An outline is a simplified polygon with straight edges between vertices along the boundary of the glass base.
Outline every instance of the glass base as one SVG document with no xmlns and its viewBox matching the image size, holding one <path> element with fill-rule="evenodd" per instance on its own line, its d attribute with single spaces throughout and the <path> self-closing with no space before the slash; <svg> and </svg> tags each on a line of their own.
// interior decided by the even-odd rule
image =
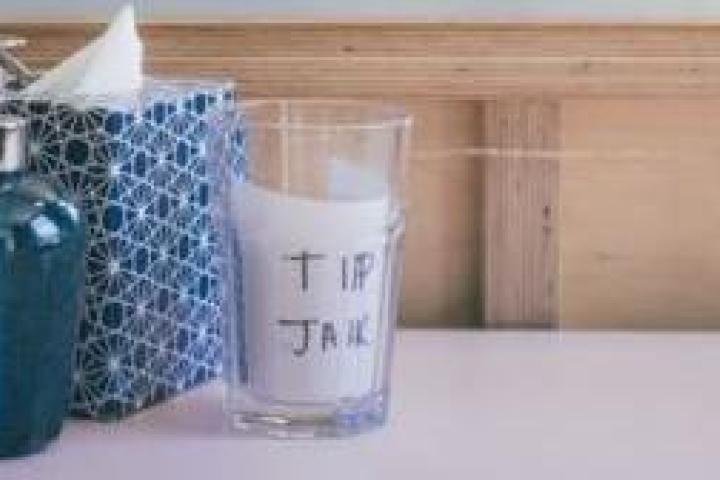
<svg viewBox="0 0 720 480">
<path fill-rule="evenodd" d="M 342 437 L 364 433 L 385 425 L 388 415 L 387 394 L 379 393 L 366 396 L 359 400 L 339 402 L 335 404 L 320 404 L 316 405 L 269 402 L 231 402 L 228 414 L 231 428 L 247 434 L 277 438 L 325 438 Z M 238 408 L 239 403 L 243 404 L 245 408 Z"/>
</svg>

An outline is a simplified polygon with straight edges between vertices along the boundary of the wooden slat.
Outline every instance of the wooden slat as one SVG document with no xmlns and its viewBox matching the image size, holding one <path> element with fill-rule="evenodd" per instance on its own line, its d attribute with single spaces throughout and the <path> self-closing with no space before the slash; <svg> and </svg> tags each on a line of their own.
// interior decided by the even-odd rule
<svg viewBox="0 0 720 480">
<path fill-rule="evenodd" d="M 549 57 L 614 57 L 636 58 L 661 57 L 715 57 L 720 48 L 720 29 L 717 25 L 651 24 L 618 25 L 608 24 L 520 24 L 456 23 L 322 23 L 311 23 L 149 24 L 141 27 L 141 33 L 148 41 L 149 54 L 156 56 L 199 57 L 257 56 L 302 57 L 366 56 L 371 57 L 512 57 L 520 58 Z M 62 56 L 76 49 L 103 29 L 104 25 L 80 23 L 0 24 L 3 31 L 33 39 L 28 52 L 41 55 Z"/>
<path fill-rule="evenodd" d="M 557 214 L 558 162 L 543 153 L 557 150 L 560 131 L 560 107 L 557 101 L 549 99 L 512 98 L 486 101 L 483 121 L 484 145 L 498 149 L 499 153 L 485 155 L 484 200 L 484 284 L 483 291 L 485 324 L 494 327 L 554 327 L 558 316 L 557 279 Z M 538 156 L 527 152 L 538 151 Z"/>
<path fill-rule="evenodd" d="M 472 327 L 481 325 L 478 317 L 480 273 L 480 221 L 475 202 L 481 163 L 477 158 L 459 153 L 479 142 L 479 124 L 481 109 L 477 103 L 461 101 L 413 101 L 406 104 L 414 119 L 409 175 L 409 212 L 407 222 L 403 290 L 401 308 L 404 324 L 426 327 Z"/>
<path fill-rule="evenodd" d="M 463 98 L 510 93 L 551 92 L 567 95 L 596 94 L 634 94 L 678 92 L 719 92 L 717 79 L 720 74 L 720 28 L 708 25 L 683 26 L 679 25 L 553 25 L 421 24 L 390 23 L 386 24 L 249 24 L 146 25 L 143 29 L 151 72 L 193 75 L 199 73 L 237 78 L 248 96 L 301 95 L 306 96 L 420 96 Z M 0 24 L 0 31 L 26 36 L 31 40 L 24 54 L 32 65 L 47 67 L 79 47 L 100 30 L 98 25 L 74 24 Z"/>
</svg>

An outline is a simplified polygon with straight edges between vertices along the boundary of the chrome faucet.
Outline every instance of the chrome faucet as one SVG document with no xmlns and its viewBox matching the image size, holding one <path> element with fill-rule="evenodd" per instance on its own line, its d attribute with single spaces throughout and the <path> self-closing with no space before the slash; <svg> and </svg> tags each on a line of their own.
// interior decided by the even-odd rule
<svg viewBox="0 0 720 480">
<path fill-rule="evenodd" d="M 18 89 L 23 88 L 36 79 L 37 75 L 18 58 L 11 53 L 11 49 L 23 46 L 27 43 L 24 39 L 17 37 L 0 35 L 0 74 L 4 73 L 7 75 L 0 75 L 0 88 L 5 87 L 13 89 Z"/>
</svg>

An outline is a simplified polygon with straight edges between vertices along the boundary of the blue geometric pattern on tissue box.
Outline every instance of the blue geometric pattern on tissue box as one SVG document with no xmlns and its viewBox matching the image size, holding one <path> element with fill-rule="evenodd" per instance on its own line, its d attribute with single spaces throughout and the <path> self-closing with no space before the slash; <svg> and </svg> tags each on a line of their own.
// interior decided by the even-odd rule
<svg viewBox="0 0 720 480">
<path fill-rule="evenodd" d="M 31 169 L 45 174 L 76 193 L 88 220 L 86 303 L 77 347 L 71 412 L 78 415 L 103 419 L 118 418 L 165 399 L 218 375 L 221 367 L 221 315 L 222 287 L 219 281 L 221 256 L 218 237 L 211 224 L 211 201 L 213 185 L 207 155 L 212 113 L 233 103 L 233 87 L 230 83 L 149 81 L 141 93 L 130 102 L 103 98 L 44 99 L 16 97 L 0 107 L 1 112 L 23 115 L 31 120 Z"/>
</svg>

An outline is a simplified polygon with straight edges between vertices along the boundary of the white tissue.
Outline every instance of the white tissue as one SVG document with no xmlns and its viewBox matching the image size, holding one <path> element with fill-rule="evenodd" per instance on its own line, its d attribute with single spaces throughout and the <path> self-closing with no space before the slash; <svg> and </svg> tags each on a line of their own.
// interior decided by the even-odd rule
<svg viewBox="0 0 720 480">
<path fill-rule="evenodd" d="M 104 34 L 48 72 L 25 89 L 25 93 L 32 95 L 40 95 L 56 97 L 91 96 L 98 95 L 125 95 L 141 88 L 143 80 L 142 68 L 143 58 L 143 46 L 138 35 L 135 23 L 135 14 L 132 4 L 127 4 L 116 15 Z"/>
</svg>

